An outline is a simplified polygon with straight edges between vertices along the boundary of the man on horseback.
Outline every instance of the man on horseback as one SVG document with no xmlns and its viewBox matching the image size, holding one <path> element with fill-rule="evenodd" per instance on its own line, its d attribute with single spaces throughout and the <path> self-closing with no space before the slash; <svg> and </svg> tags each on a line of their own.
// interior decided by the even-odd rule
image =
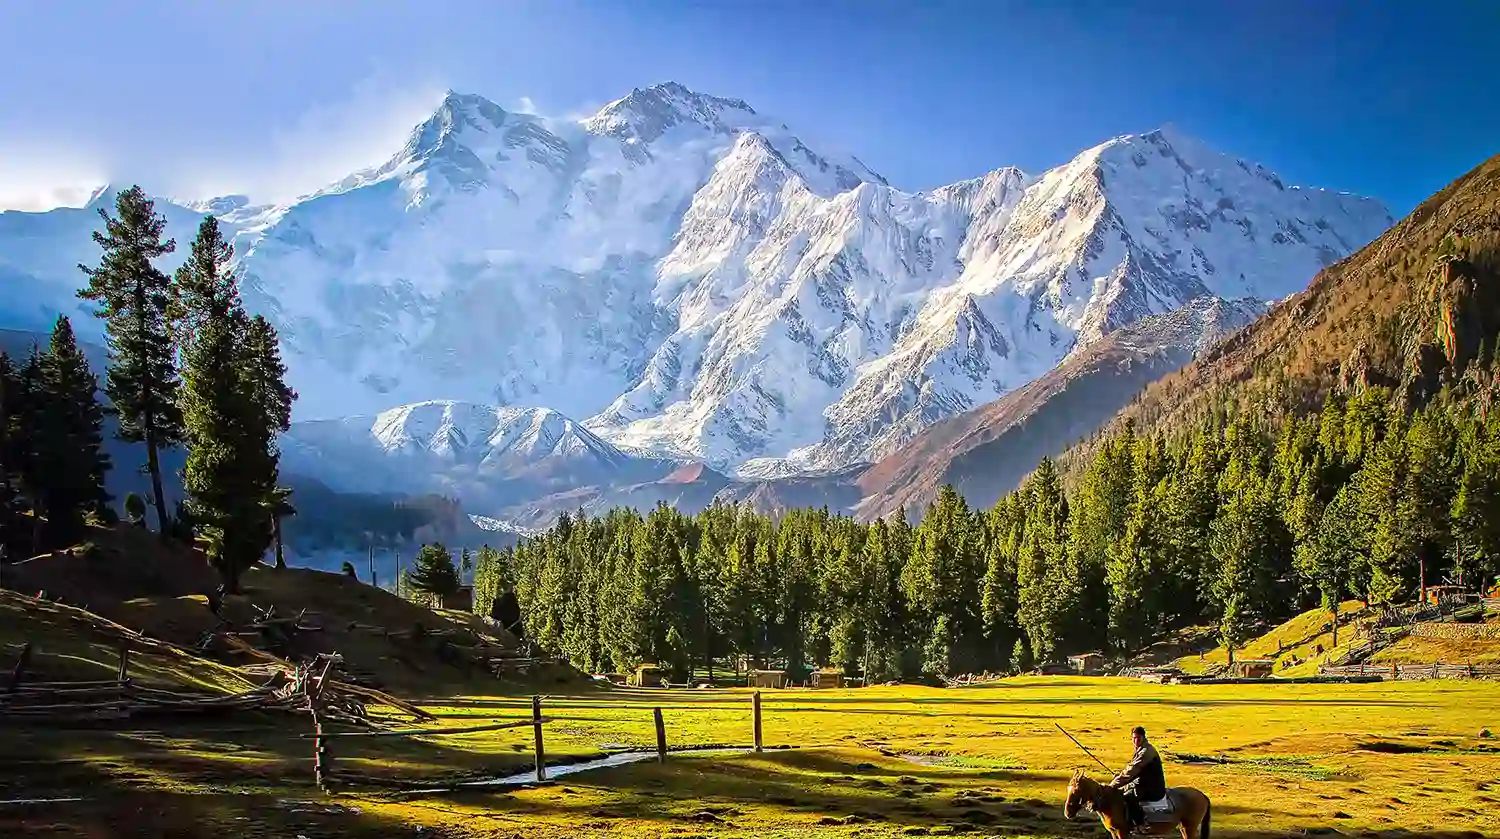
<svg viewBox="0 0 1500 839">
<path fill-rule="evenodd" d="M 1110 782 L 1110 786 L 1120 789 L 1126 799 L 1132 829 L 1144 823 L 1144 812 L 1141 806 L 1141 801 L 1157 801 L 1166 796 L 1166 788 L 1162 761 L 1154 746 L 1147 741 L 1145 729 L 1137 725 L 1132 731 L 1132 739 L 1135 749 L 1132 759 L 1122 771 Z"/>
</svg>

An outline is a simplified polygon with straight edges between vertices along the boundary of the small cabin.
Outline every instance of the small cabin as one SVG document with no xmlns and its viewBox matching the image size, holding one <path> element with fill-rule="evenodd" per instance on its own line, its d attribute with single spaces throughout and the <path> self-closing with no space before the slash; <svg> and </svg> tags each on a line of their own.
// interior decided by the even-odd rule
<svg viewBox="0 0 1500 839">
<path fill-rule="evenodd" d="M 1435 585 L 1426 587 L 1424 594 L 1424 601 L 1429 604 L 1440 605 L 1446 602 L 1461 602 L 1470 600 L 1473 596 L 1467 587 L 1454 585 Z"/>
<path fill-rule="evenodd" d="M 840 688 L 843 683 L 843 675 L 841 670 L 836 668 L 824 668 L 815 671 L 810 675 L 809 687 L 819 689 Z"/>
<path fill-rule="evenodd" d="M 750 672 L 749 676 L 750 686 L 757 688 L 782 689 L 786 687 L 787 677 L 786 670 L 755 670 Z"/>
<path fill-rule="evenodd" d="M 473 610 L 473 587 L 469 585 L 462 585 L 453 593 L 442 598 L 442 609 L 468 612 Z"/>
<path fill-rule="evenodd" d="M 1244 678 L 1265 678 L 1271 676 L 1274 670 L 1275 661 L 1266 659 L 1242 659 L 1236 661 L 1227 674 L 1233 677 Z"/>
<path fill-rule="evenodd" d="M 1076 673 L 1087 675 L 1096 675 L 1102 672 L 1106 660 L 1104 654 L 1097 652 L 1089 652 L 1068 657 L 1068 661 Z"/>
<path fill-rule="evenodd" d="M 641 664 L 631 674 L 629 678 L 629 685 L 635 687 L 658 687 L 662 685 L 664 677 L 662 666 L 655 664 Z"/>
</svg>

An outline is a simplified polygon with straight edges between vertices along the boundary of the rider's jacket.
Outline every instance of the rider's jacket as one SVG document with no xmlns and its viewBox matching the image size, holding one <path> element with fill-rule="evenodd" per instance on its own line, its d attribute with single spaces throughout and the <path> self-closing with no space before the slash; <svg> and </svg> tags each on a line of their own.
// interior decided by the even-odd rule
<svg viewBox="0 0 1500 839">
<path fill-rule="evenodd" d="M 1162 762 L 1155 748 L 1148 742 L 1142 742 L 1129 763 L 1115 778 L 1112 784 L 1129 792 L 1133 791 L 1137 798 L 1142 801 L 1158 801 L 1166 795 L 1166 789 Z"/>
</svg>

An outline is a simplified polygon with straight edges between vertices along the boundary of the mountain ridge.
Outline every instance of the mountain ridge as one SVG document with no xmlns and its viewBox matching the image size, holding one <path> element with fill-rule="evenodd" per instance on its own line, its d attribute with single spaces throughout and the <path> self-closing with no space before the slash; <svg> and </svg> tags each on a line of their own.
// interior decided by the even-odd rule
<svg viewBox="0 0 1500 839">
<path fill-rule="evenodd" d="M 284 206 L 265 207 L 239 196 L 162 206 L 174 235 L 185 236 L 198 211 L 222 211 L 235 240 L 246 302 L 278 325 L 303 419 L 367 415 L 440 397 L 472 403 L 555 410 L 614 447 L 673 461 L 700 461 L 745 478 L 835 472 L 888 455 L 933 424 L 1015 390 L 1114 330 L 1204 296 L 1277 298 L 1298 289 L 1317 268 L 1377 233 L 1390 219 L 1377 201 L 1287 186 L 1271 172 L 1166 130 L 1113 138 L 1034 178 L 1010 166 L 926 192 L 902 192 L 851 155 L 820 153 L 742 100 L 709 96 L 669 82 L 631 92 L 581 121 L 509 112 L 479 95 L 452 92 L 388 160 Z M 71 215 L 0 213 L 0 276 L 18 293 L 6 308 L 36 321 L 51 307 L 75 312 L 76 263 L 92 261 L 89 212 Z M 12 248 L 28 228 L 57 227 Z"/>
</svg>

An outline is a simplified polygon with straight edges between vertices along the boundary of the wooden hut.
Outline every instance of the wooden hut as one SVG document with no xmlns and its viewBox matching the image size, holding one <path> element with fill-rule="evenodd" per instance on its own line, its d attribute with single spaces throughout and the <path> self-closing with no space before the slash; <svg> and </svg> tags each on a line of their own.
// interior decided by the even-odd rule
<svg viewBox="0 0 1500 839">
<path fill-rule="evenodd" d="M 1452 585 L 1432 585 L 1425 588 L 1425 602 L 1435 605 L 1442 605 L 1446 603 L 1463 604 L 1474 597 L 1467 587 Z"/>
<path fill-rule="evenodd" d="M 1068 662 L 1076 673 L 1088 675 L 1095 675 L 1102 672 L 1106 659 L 1101 652 L 1088 652 L 1068 657 Z"/>
<path fill-rule="evenodd" d="M 787 673 L 783 670 L 752 670 L 749 675 L 749 679 L 751 687 L 779 689 L 786 687 Z"/>
<path fill-rule="evenodd" d="M 473 587 L 469 585 L 461 585 L 456 592 L 442 598 L 442 609 L 469 612 L 473 607 Z"/>
<path fill-rule="evenodd" d="M 1267 659 L 1237 659 L 1227 675 L 1240 678 L 1265 678 L 1271 676 L 1274 670 L 1275 661 Z"/>
<path fill-rule="evenodd" d="M 640 687 L 660 687 L 663 682 L 663 670 L 659 664 L 642 664 L 637 667 L 629 677 L 629 686 Z"/>
<path fill-rule="evenodd" d="M 835 668 L 824 668 L 815 671 L 811 674 L 809 686 L 816 689 L 825 689 L 841 687 L 843 678 L 842 670 Z"/>
</svg>

